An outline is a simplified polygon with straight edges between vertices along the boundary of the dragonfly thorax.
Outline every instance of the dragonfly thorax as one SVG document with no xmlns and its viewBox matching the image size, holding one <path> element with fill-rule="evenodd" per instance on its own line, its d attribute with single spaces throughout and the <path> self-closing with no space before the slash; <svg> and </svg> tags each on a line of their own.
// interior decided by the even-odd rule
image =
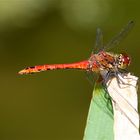
<svg viewBox="0 0 140 140">
<path fill-rule="evenodd" d="M 118 71 L 118 69 L 124 69 L 129 66 L 130 62 L 130 59 L 128 55 L 124 53 L 120 54 L 114 54 L 110 52 L 100 51 L 102 52 L 97 53 L 99 54 L 91 55 L 91 57 L 89 59 L 89 69 L 90 69 L 95 72 L 98 72 L 106 70 L 109 71 Z"/>
</svg>

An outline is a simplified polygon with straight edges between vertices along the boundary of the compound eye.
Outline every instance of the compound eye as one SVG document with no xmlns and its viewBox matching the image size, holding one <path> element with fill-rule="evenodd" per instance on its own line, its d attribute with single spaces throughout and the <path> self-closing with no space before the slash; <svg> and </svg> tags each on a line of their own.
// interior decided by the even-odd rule
<svg viewBox="0 0 140 140">
<path fill-rule="evenodd" d="M 122 61 L 124 65 L 128 66 L 129 65 L 131 61 L 129 56 L 126 54 L 122 54 Z"/>
<path fill-rule="evenodd" d="M 123 53 L 119 55 L 119 63 L 118 67 L 122 69 L 124 69 L 129 66 L 130 62 L 131 62 L 130 58 L 127 54 Z"/>
</svg>

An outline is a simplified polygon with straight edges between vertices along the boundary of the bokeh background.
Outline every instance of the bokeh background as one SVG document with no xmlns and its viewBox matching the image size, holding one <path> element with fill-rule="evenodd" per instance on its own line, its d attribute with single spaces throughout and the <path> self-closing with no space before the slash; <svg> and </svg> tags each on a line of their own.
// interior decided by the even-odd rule
<svg viewBox="0 0 140 140">
<path fill-rule="evenodd" d="M 82 140 L 87 115 L 93 88 L 86 79 L 84 71 L 70 70 L 50 71 L 33 75 L 20 76 L 16 73 L 25 67 L 48 63 L 68 63 L 83 60 L 88 58 L 94 45 L 95 39 L 96 28 L 99 27 L 103 30 L 104 38 L 104 43 L 106 43 L 110 40 L 112 36 L 119 32 L 122 27 L 130 20 L 134 20 L 135 24 L 134 28 L 118 47 L 112 49 L 112 51 L 117 53 L 122 52 L 127 52 L 132 58 L 132 63 L 128 70 L 140 77 L 139 58 L 140 60 L 140 38 L 140 19 L 139 15 L 140 11 L 139 7 L 140 3 L 138 0 L 85 0 L 0 0 L 0 60 L 1 62 L 0 73 L 0 140 Z"/>
</svg>

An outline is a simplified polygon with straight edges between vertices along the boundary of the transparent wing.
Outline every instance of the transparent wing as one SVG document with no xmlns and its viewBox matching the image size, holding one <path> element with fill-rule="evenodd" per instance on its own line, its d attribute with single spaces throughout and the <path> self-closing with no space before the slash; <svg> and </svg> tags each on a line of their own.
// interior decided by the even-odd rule
<svg viewBox="0 0 140 140">
<path fill-rule="evenodd" d="M 99 76 L 95 73 L 90 70 L 88 71 L 86 71 L 86 77 L 92 86 L 93 86 L 96 81 L 98 80 Z"/>
<path fill-rule="evenodd" d="M 106 50 L 107 50 L 119 44 L 122 39 L 126 37 L 126 36 L 132 28 L 134 26 L 134 22 L 133 21 L 129 21 L 129 22 L 116 36 L 103 48 Z"/>
<path fill-rule="evenodd" d="M 96 40 L 94 49 L 92 51 L 91 55 L 95 53 L 97 53 L 101 50 L 103 49 L 103 36 L 102 32 L 100 28 L 97 28 L 96 33 Z"/>
</svg>

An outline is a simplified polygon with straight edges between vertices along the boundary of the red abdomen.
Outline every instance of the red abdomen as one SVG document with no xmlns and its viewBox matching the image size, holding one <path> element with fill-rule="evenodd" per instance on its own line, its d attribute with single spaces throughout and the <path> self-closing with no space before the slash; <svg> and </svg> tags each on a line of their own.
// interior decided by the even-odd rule
<svg viewBox="0 0 140 140">
<path fill-rule="evenodd" d="M 50 70 L 63 69 L 77 69 L 86 70 L 88 68 L 89 62 L 87 61 L 83 61 L 79 62 L 70 64 L 57 64 L 47 65 L 49 64 L 44 65 L 29 67 L 28 67 L 20 71 L 19 74 L 30 74 L 38 72 Z"/>
</svg>

